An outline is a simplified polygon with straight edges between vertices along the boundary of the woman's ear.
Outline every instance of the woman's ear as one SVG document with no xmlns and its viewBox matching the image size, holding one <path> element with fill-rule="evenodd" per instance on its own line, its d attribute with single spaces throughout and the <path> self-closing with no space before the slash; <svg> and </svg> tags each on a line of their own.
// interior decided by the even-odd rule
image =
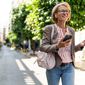
<svg viewBox="0 0 85 85">
<path fill-rule="evenodd" d="M 55 14 L 55 18 L 57 18 L 57 14 Z"/>
</svg>

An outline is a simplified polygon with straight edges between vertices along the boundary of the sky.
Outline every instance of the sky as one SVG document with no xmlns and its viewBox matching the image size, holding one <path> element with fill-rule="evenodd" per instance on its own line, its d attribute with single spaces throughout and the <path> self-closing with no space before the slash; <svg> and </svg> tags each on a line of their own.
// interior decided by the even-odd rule
<svg viewBox="0 0 85 85">
<path fill-rule="evenodd" d="M 9 26 L 10 21 L 11 17 L 10 19 L 12 8 L 13 7 L 17 7 L 20 3 L 24 2 L 29 3 L 31 3 L 32 0 L 0 0 L 0 38 L 3 39 L 3 28 L 5 28 L 5 32 L 6 36 L 8 33 L 8 29 L 7 29 Z"/>
<path fill-rule="evenodd" d="M 12 0 L 0 0 L 0 30 L 4 29 L 2 28 L 8 27 L 9 21 L 10 13 L 12 6 Z"/>
<path fill-rule="evenodd" d="M 20 4 L 22 1 L 23 1 L 31 3 L 32 0 L 0 0 L 0 33 L 2 29 L 3 31 L 3 28 L 7 28 L 9 26 L 10 14 L 12 7 L 17 5 L 19 1 Z"/>
</svg>

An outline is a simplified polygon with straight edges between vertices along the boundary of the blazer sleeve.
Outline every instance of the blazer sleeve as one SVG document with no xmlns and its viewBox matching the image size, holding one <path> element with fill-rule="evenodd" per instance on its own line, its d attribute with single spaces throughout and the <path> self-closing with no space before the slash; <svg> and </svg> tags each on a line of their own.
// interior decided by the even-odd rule
<svg viewBox="0 0 85 85">
<path fill-rule="evenodd" d="M 49 25 L 45 27 L 43 31 L 43 34 L 42 43 L 40 47 L 40 50 L 46 52 L 56 52 L 58 49 L 57 44 L 53 44 L 51 43 L 52 39 L 51 38 L 52 27 L 53 26 Z"/>
<path fill-rule="evenodd" d="M 75 46 L 75 52 L 82 50 L 84 48 L 80 42 L 79 44 Z"/>
</svg>

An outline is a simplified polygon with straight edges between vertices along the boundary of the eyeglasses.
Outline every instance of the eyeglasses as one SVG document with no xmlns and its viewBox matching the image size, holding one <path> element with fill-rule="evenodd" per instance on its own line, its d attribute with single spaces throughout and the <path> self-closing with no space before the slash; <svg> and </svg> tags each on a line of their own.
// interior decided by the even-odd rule
<svg viewBox="0 0 85 85">
<path fill-rule="evenodd" d="M 67 12 L 68 12 L 68 13 L 72 11 L 69 10 L 58 10 L 58 12 L 64 12 L 62 13 Z"/>
</svg>

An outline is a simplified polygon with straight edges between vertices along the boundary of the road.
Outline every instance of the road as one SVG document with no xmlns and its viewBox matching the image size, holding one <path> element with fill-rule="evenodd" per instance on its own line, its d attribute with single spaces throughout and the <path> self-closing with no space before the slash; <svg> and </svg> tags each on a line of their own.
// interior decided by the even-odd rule
<svg viewBox="0 0 85 85">
<path fill-rule="evenodd" d="M 36 59 L 36 57 L 31 57 L 30 55 L 26 56 L 18 51 L 13 50 L 5 46 L 4 45 L 0 51 L 0 85 L 47 85 L 47 83 L 45 73 L 45 69 L 43 69 L 37 66 L 37 63 L 34 63 Z M 84 71 L 76 70 L 75 71 L 75 85 L 85 85 L 85 73 Z"/>
</svg>

